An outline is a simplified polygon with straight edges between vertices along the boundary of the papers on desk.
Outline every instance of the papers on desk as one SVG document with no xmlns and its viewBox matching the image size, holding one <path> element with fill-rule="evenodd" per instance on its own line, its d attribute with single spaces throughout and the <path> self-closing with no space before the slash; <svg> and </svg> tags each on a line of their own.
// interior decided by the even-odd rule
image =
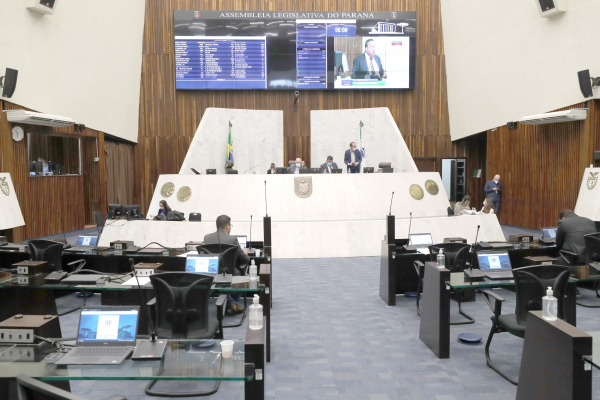
<svg viewBox="0 0 600 400">
<path fill-rule="evenodd" d="M 417 252 L 427 255 L 431 254 L 430 253 L 429 248 L 427 247 L 424 247 L 420 248 L 416 248 Z"/>
<path fill-rule="evenodd" d="M 136 277 L 133 277 L 120 285 L 125 286 L 138 286 L 138 279 L 139 281 L 139 285 L 142 286 L 146 285 L 150 282 L 150 278 L 148 277 L 138 277 L 136 281 Z"/>
<path fill-rule="evenodd" d="M 178 255 L 178 257 L 187 257 L 189 255 L 198 255 L 198 252 L 196 251 L 191 251 Z"/>
</svg>

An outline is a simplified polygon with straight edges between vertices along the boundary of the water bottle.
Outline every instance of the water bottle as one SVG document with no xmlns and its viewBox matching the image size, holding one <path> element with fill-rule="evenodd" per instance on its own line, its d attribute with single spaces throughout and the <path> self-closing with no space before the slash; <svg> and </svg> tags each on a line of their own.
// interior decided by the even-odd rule
<svg viewBox="0 0 600 400">
<path fill-rule="evenodd" d="M 257 275 L 257 267 L 255 263 L 255 260 L 251 260 L 251 264 L 249 268 L 249 276 L 252 277 L 256 277 Z"/>
<path fill-rule="evenodd" d="M 437 256 L 437 267 L 440 268 L 445 268 L 445 256 L 443 252 L 443 249 L 441 249 L 440 248 L 439 253 Z"/>
<path fill-rule="evenodd" d="M 254 330 L 263 329 L 263 306 L 259 302 L 259 295 L 255 294 L 253 299 L 253 303 L 249 307 L 249 328 Z"/>
<path fill-rule="evenodd" d="M 542 316 L 544 320 L 553 321 L 557 320 L 557 299 L 553 295 L 553 291 L 551 287 L 548 286 L 547 295 L 542 298 L 543 302 L 543 312 Z"/>
<path fill-rule="evenodd" d="M 257 289 L 258 287 L 258 280 L 256 276 L 251 276 L 249 282 L 249 288 L 252 289 Z"/>
</svg>

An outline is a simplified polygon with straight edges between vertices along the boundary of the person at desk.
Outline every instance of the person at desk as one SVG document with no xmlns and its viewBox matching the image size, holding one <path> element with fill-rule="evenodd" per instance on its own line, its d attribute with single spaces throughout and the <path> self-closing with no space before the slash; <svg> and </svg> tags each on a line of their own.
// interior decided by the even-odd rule
<svg viewBox="0 0 600 400">
<path fill-rule="evenodd" d="M 493 200 L 489 197 L 488 197 L 484 200 L 483 205 L 483 207 L 479 213 L 480 214 L 492 214 L 496 213 L 494 211 Z"/>
<path fill-rule="evenodd" d="M 387 77 L 387 73 L 384 69 L 380 59 L 375 53 L 375 41 L 372 39 L 368 39 L 365 43 L 365 52 L 362 54 L 354 58 L 351 79 L 376 79 L 381 80 Z"/>
<path fill-rule="evenodd" d="M 295 164 L 290 165 L 287 170 L 288 175 L 289 174 L 299 174 L 301 169 L 306 169 L 305 164 L 306 163 L 300 159 L 302 158 L 298 158 L 295 160 Z"/>
<path fill-rule="evenodd" d="M 596 233 L 596 227 L 594 222 L 590 219 L 576 215 L 572 210 L 565 209 L 559 215 L 558 227 L 555 240 L 556 245 L 559 251 L 562 250 L 576 254 L 577 258 L 574 262 L 575 265 L 580 264 L 584 264 L 586 260 L 586 248 L 584 236 L 592 233 Z"/>
<path fill-rule="evenodd" d="M 275 163 L 271 163 L 270 168 L 269 170 L 268 168 L 267 174 L 276 174 L 276 168 Z"/>
<path fill-rule="evenodd" d="M 166 201 L 167 200 L 161 200 L 159 203 L 159 208 L 158 213 L 156 216 L 160 215 L 164 215 L 166 216 L 169 211 L 172 211 L 170 207 L 168 205 Z M 148 217 L 149 219 L 153 219 L 155 216 L 153 215 L 149 215 Z"/>
<path fill-rule="evenodd" d="M 454 207 L 454 215 L 465 215 L 465 210 L 469 210 L 470 201 L 471 199 L 469 195 L 465 195 L 461 201 L 456 203 Z"/>
<path fill-rule="evenodd" d="M 333 158 L 332 156 L 328 156 L 325 163 L 320 166 L 321 170 L 322 168 L 323 173 L 332 173 L 333 168 L 334 169 L 338 169 L 338 168 L 337 164 L 333 162 Z"/>
<path fill-rule="evenodd" d="M 217 230 L 216 232 L 205 235 L 204 240 L 204 244 L 222 244 L 233 245 L 238 247 L 237 267 L 248 264 L 250 260 L 247 249 L 242 249 L 236 237 L 230 235 L 232 227 L 231 220 L 227 215 L 222 215 L 216 218 L 216 224 Z M 232 314 L 237 314 L 243 312 L 245 308 L 237 303 L 242 293 L 239 292 L 232 295 L 227 295 L 228 311 Z"/>
<path fill-rule="evenodd" d="M 360 166 L 362 159 L 360 150 L 356 149 L 356 143 L 351 141 L 350 145 L 350 149 L 345 151 L 344 162 L 347 166 L 349 173 L 360 173 Z"/>
<path fill-rule="evenodd" d="M 494 213 L 498 214 L 499 210 L 499 206 L 502 188 L 502 184 L 500 182 L 500 175 L 496 174 L 493 179 L 485 183 L 484 192 L 486 193 L 486 197 L 491 199 L 493 203 Z"/>
</svg>

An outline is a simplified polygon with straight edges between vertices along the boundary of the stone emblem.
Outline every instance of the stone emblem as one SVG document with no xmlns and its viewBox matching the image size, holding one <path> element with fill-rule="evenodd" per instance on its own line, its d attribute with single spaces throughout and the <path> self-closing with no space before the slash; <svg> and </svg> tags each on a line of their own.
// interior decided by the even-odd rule
<svg viewBox="0 0 600 400">
<path fill-rule="evenodd" d="M 425 184 L 425 188 L 428 193 L 432 195 L 437 195 L 439 191 L 439 188 L 435 181 L 431 180 L 426 180 Z"/>
<path fill-rule="evenodd" d="M 598 180 L 598 176 L 599 172 L 595 172 L 595 173 L 590 171 L 590 175 L 587 180 L 587 187 L 590 191 L 591 190 L 596 186 Z"/>
<path fill-rule="evenodd" d="M 177 194 L 177 199 L 182 202 L 189 200 L 192 194 L 191 188 L 187 186 L 184 186 L 180 188 Z"/>
<path fill-rule="evenodd" d="M 424 196 L 424 192 L 422 188 L 418 185 L 416 184 L 412 184 L 409 189 L 410 196 L 417 200 L 421 200 Z"/>
<path fill-rule="evenodd" d="M 295 193 L 298 197 L 302 198 L 306 198 L 311 196 L 312 192 L 312 177 L 294 177 L 294 185 Z"/>
<path fill-rule="evenodd" d="M 10 192 L 10 188 L 7 182 L 5 182 L 6 178 L 4 177 L 5 178 L 0 178 L 0 189 L 4 195 L 9 196 Z"/>
<path fill-rule="evenodd" d="M 171 182 L 168 182 L 164 184 L 161 189 L 161 195 L 164 197 L 168 197 L 172 195 L 174 193 L 175 189 L 175 185 Z"/>
</svg>

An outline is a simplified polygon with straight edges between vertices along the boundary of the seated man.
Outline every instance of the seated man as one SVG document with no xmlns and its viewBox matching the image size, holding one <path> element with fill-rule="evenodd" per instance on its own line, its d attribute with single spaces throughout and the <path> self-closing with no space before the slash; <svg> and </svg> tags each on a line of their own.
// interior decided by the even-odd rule
<svg viewBox="0 0 600 400">
<path fill-rule="evenodd" d="M 230 217 L 221 214 L 216 221 L 217 230 L 216 232 L 205 235 L 204 240 L 204 244 L 221 244 L 234 245 L 239 247 L 236 268 L 242 265 L 247 265 L 250 261 L 247 249 L 242 249 L 236 237 L 230 235 L 232 227 Z M 228 311 L 233 314 L 236 314 L 244 311 L 244 307 L 240 306 L 237 302 L 241 296 L 240 292 L 228 296 Z"/>
<path fill-rule="evenodd" d="M 338 168 L 337 164 L 333 162 L 333 158 L 332 156 L 328 156 L 326 162 L 319 167 L 322 169 L 323 173 L 332 173 L 333 168 L 334 169 L 338 169 Z"/>
<path fill-rule="evenodd" d="M 270 169 L 267 172 L 267 174 L 276 174 L 276 167 L 275 163 L 271 163 Z"/>
<path fill-rule="evenodd" d="M 298 158 L 295 160 L 295 164 L 290 165 L 287 170 L 288 175 L 289 174 L 299 174 L 301 169 L 306 169 L 305 164 L 306 163 L 300 159 L 302 158 Z"/>
<path fill-rule="evenodd" d="M 577 255 L 573 265 L 585 264 L 586 259 L 586 249 L 584 237 L 586 234 L 596 233 L 595 223 L 590 219 L 576 215 L 573 210 L 562 210 L 559 216 L 558 228 L 555 240 L 558 250 L 568 251 Z"/>
</svg>

